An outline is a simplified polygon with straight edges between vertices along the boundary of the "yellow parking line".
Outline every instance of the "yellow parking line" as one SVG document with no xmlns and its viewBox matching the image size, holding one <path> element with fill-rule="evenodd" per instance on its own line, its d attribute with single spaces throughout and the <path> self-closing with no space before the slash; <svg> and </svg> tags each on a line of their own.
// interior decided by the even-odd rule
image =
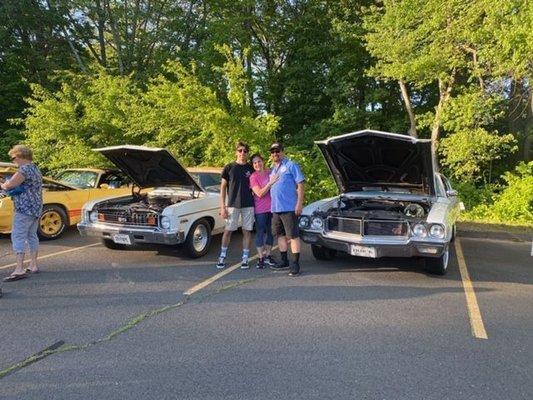
<svg viewBox="0 0 533 400">
<path fill-rule="evenodd" d="M 36 259 L 39 260 L 59 255 L 84 249 L 87 248 L 96 246 L 102 244 L 100 243 L 95 243 L 88 245 L 74 248 L 57 252 L 55 253 L 48 254 L 41 256 L 40 256 Z M 0 266 L 0 270 L 1 270 L 16 266 L 16 263 L 11 263 L 11 264 Z"/>
<path fill-rule="evenodd" d="M 455 242 L 455 247 L 461 276 L 466 298 L 472 333 L 475 338 L 482 339 L 488 339 L 481 315 L 473 285 L 470 279 L 461 245 L 460 240 L 457 236 Z"/>
<path fill-rule="evenodd" d="M 229 267 L 207 279 L 207 280 L 203 281 L 184 292 L 184 295 L 191 295 L 206 287 L 212 283 L 223 277 L 240 268 L 241 263 L 239 262 Z M 257 254 L 254 256 L 249 258 L 249 262 L 250 261 L 257 259 L 258 255 Z M 271 250 L 275 250 L 278 246 L 274 246 Z"/>
</svg>

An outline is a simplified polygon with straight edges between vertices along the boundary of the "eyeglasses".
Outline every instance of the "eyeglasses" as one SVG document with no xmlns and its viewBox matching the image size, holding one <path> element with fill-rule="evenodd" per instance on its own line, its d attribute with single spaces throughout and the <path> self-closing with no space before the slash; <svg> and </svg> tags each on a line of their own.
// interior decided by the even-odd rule
<svg viewBox="0 0 533 400">
<path fill-rule="evenodd" d="M 280 150 L 278 149 L 274 149 L 276 150 L 271 150 L 270 152 L 271 154 L 276 153 L 280 153 Z"/>
<path fill-rule="evenodd" d="M 242 153 L 248 153 L 248 150 L 244 149 L 245 148 L 243 148 L 237 149 L 237 152 Z"/>
</svg>

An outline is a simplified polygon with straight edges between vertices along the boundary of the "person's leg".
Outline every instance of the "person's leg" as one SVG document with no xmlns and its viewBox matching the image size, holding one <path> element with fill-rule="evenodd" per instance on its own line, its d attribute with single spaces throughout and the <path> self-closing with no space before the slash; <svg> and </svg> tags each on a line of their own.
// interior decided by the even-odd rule
<svg viewBox="0 0 533 400">
<path fill-rule="evenodd" d="M 39 218 L 35 218 L 29 228 L 28 237 L 28 242 L 30 253 L 30 260 L 29 269 L 33 274 L 39 271 L 37 264 L 38 251 L 39 245 L 39 240 L 37 232 L 38 230 Z"/>
<path fill-rule="evenodd" d="M 289 275 L 294 276 L 298 275 L 300 271 L 300 266 L 299 262 L 301 246 L 297 222 L 297 218 L 295 214 L 291 212 L 286 214 L 284 220 L 283 220 L 287 235 L 290 241 L 291 252 L 293 253 L 293 261 L 292 261 Z"/>
<path fill-rule="evenodd" d="M 24 265 L 24 260 L 27 237 L 30 224 L 26 215 L 15 212 L 13 219 L 11 236 L 13 252 L 16 254 L 16 265 L 15 269 L 10 276 L 17 275 L 21 275 L 25 274 Z"/>
<path fill-rule="evenodd" d="M 253 229 L 254 221 L 254 208 L 252 207 L 241 208 L 242 223 L 243 243 L 243 250 L 241 268 L 245 269 L 249 267 L 248 260 L 250 252 L 251 240 L 251 233 Z"/>
<path fill-rule="evenodd" d="M 276 270 L 283 270 L 288 268 L 287 251 L 287 242 L 281 219 L 282 214 L 278 213 L 272 213 L 272 234 L 277 237 L 278 246 L 280 251 L 281 257 L 281 261 L 273 265 L 269 263 L 271 269 Z"/>
<path fill-rule="evenodd" d="M 265 212 L 260 214 L 255 214 L 256 228 L 255 245 L 257 249 L 258 255 L 259 260 L 258 261 L 257 268 L 264 268 L 264 249 L 265 235 L 268 230 L 268 225 L 266 225 L 267 219 L 266 221 Z"/>
<path fill-rule="evenodd" d="M 237 228 L 238 215 L 239 215 L 238 209 L 232 207 L 228 207 L 228 217 L 226 220 L 225 229 L 222 237 L 220 254 L 216 266 L 218 269 L 222 269 L 226 267 L 225 261 L 226 256 L 227 258 L 227 251 L 230 243 L 232 232 L 236 230 Z"/>
<path fill-rule="evenodd" d="M 273 237 L 271 229 L 267 228 L 271 225 L 272 215 L 271 213 L 265 213 L 265 220 L 266 218 L 265 226 L 266 236 L 264 248 L 264 254 L 265 258 L 270 257 L 271 251 L 271 249 L 273 245 Z"/>
</svg>

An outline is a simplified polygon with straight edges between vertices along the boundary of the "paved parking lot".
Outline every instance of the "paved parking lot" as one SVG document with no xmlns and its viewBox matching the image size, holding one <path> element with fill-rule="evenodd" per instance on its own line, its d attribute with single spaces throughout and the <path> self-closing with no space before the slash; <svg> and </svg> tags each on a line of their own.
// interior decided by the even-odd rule
<svg viewBox="0 0 533 400">
<path fill-rule="evenodd" d="M 41 266 L 43 273 L 18 282 L 3 285 L 4 296 L 0 301 L 0 399 L 312 399 L 530 399 L 533 389 L 531 374 L 533 367 L 533 278 L 530 242 L 468 238 L 464 236 L 459 239 L 466 269 L 472 282 L 478 314 L 468 305 L 464 279 L 454 250 L 448 275 L 440 277 L 426 275 L 417 261 L 401 259 L 368 260 L 342 256 L 331 262 L 315 262 L 306 245 L 302 254 L 303 275 L 296 278 L 266 270 L 236 270 L 191 295 L 183 294 L 219 272 L 214 267 L 220 239 L 214 241 L 210 254 L 196 261 L 184 258 L 179 249 L 149 248 L 115 252 L 78 236 L 72 229 L 61 240 L 43 243 Z M 13 261 L 7 237 L 0 238 L 0 275 L 7 275 Z M 239 259 L 237 235 L 229 254 L 234 263 Z M 481 323 L 487 338 L 478 338 L 473 327 Z"/>
</svg>

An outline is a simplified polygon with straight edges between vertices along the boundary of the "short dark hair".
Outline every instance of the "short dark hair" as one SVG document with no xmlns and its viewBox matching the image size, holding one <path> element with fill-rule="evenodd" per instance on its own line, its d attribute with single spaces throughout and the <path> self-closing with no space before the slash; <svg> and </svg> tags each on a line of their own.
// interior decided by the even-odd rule
<svg viewBox="0 0 533 400">
<path fill-rule="evenodd" d="M 237 150 L 241 147 L 244 147 L 248 153 L 249 150 L 249 148 L 248 144 L 247 144 L 242 141 L 239 141 L 236 143 L 235 150 Z"/>
</svg>

